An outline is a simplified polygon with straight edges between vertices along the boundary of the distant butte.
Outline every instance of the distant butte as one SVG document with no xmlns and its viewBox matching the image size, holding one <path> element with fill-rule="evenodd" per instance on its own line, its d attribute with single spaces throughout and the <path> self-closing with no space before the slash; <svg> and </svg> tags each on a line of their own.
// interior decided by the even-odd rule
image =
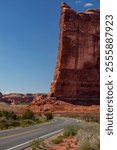
<svg viewBox="0 0 117 150">
<path fill-rule="evenodd" d="M 92 100 L 96 102 L 97 103 L 99 103 L 100 93 L 100 10 L 89 10 L 85 12 L 79 13 L 71 9 L 72 8 L 65 3 L 62 3 L 61 7 L 60 26 L 60 33 L 59 44 L 57 62 L 55 71 L 54 75 L 54 79 L 51 84 L 50 91 L 48 95 L 48 97 L 55 99 L 59 99 L 73 101 L 79 101 L 79 100 L 83 101 Z"/>
</svg>

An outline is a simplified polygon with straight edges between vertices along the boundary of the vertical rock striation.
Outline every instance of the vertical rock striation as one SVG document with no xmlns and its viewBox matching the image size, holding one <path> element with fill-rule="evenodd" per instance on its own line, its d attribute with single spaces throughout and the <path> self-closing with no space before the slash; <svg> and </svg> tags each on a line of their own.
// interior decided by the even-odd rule
<svg viewBox="0 0 117 150">
<path fill-rule="evenodd" d="M 60 35 L 58 53 L 57 62 L 55 71 L 54 75 L 54 79 L 51 84 L 50 91 L 48 95 L 50 97 L 55 97 L 59 99 L 76 99 L 99 100 L 100 92 L 100 67 L 99 69 L 100 59 L 100 11 L 98 10 L 89 10 L 85 12 L 81 13 L 78 13 L 70 8 L 66 3 L 63 3 L 61 7 L 60 28 Z"/>
</svg>

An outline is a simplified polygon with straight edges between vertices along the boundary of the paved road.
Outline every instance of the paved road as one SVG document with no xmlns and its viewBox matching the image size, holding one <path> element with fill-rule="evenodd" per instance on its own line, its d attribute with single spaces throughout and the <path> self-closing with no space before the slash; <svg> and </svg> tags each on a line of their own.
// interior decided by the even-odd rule
<svg viewBox="0 0 117 150">
<path fill-rule="evenodd" d="M 76 120 L 72 118 L 55 118 L 57 119 L 53 122 L 39 125 L 32 126 L 25 128 L 14 129 L 10 130 L 2 131 L 0 133 L 0 150 L 21 150 L 25 147 L 29 145 L 31 141 L 37 138 L 43 139 L 55 134 L 61 131 L 62 131 L 64 126 L 70 124 L 79 125 L 80 127 L 80 123 Z"/>
</svg>

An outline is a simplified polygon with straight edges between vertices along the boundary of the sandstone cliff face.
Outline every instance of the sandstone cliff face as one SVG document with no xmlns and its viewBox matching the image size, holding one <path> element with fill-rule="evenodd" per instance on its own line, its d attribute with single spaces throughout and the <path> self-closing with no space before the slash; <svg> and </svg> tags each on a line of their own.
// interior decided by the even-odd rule
<svg viewBox="0 0 117 150">
<path fill-rule="evenodd" d="M 60 36 L 58 54 L 57 62 L 55 71 L 54 76 L 54 80 L 52 81 L 50 91 L 48 95 L 50 97 L 55 97 L 61 99 L 66 98 L 87 99 L 92 99 L 99 100 L 100 76 L 99 70 L 100 58 L 100 14 L 99 10 L 90 10 L 82 13 L 78 13 L 70 8 L 67 4 L 63 3 L 61 7 L 60 29 Z"/>
</svg>

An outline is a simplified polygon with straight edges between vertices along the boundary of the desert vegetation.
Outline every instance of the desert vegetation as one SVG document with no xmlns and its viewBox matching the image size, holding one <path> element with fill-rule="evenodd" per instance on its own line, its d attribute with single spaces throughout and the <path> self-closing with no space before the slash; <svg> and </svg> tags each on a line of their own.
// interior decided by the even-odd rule
<svg viewBox="0 0 117 150">
<path fill-rule="evenodd" d="M 87 127 L 84 128 L 79 130 L 77 134 L 78 144 L 78 150 L 99 150 L 100 148 L 100 141 L 99 128 L 99 124 L 97 123 L 93 123 L 89 122 L 91 123 L 87 123 Z"/>
<path fill-rule="evenodd" d="M 78 150 L 99 150 L 100 148 L 100 124 L 99 126 L 100 120 L 100 116 L 98 115 L 92 114 L 88 115 L 84 114 L 86 115 L 78 116 L 78 119 L 82 121 L 83 127 L 84 128 L 79 129 L 77 133 L 77 137 L 76 135 L 78 142 Z"/>
<path fill-rule="evenodd" d="M 77 119 L 80 120 L 88 122 L 95 122 L 100 123 L 100 115 L 98 114 L 85 114 L 81 115 L 75 118 L 79 118 Z"/>
<path fill-rule="evenodd" d="M 32 125 L 43 123 L 49 121 L 53 119 L 53 115 L 50 113 L 46 114 L 45 116 L 43 115 L 44 116 L 35 115 L 31 110 L 27 110 L 22 113 L 22 115 L 16 115 L 16 113 L 14 111 L 0 110 L 0 130 L 1 130 L 17 127 L 26 127 Z"/>
<path fill-rule="evenodd" d="M 37 139 L 31 142 L 31 146 L 32 150 L 35 150 L 41 146 L 42 142 L 40 139 Z"/>
<path fill-rule="evenodd" d="M 76 126 L 72 125 L 69 125 L 65 127 L 62 135 L 57 136 L 56 138 L 51 141 L 55 144 L 58 144 L 62 142 L 64 138 L 66 138 L 70 136 L 75 136 L 77 134 L 77 130 Z"/>
<path fill-rule="evenodd" d="M 39 139 L 37 139 L 31 142 L 31 146 L 32 150 L 42 150 L 40 149 L 44 150 L 48 150 L 51 149 L 51 145 L 55 144 L 59 144 L 66 138 L 70 137 L 71 136 L 75 136 L 77 134 L 77 130 L 76 126 L 72 125 L 69 125 L 65 126 L 63 133 L 61 133 L 57 136 L 54 138 L 53 137 L 49 145 L 43 141 Z"/>
<path fill-rule="evenodd" d="M 99 116 L 88 116 L 88 118 L 81 116 L 80 118 L 82 123 L 82 127 L 81 128 L 73 125 L 69 125 L 65 126 L 63 132 L 58 134 L 58 135 L 51 137 L 50 138 L 50 139 L 42 141 L 38 139 L 39 140 L 34 140 L 31 144 L 31 146 L 32 150 L 55 150 L 66 149 L 73 150 L 71 149 L 78 150 L 99 150 L 100 148 L 100 137 L 99 132 L 100 134 L 99 128 Z"/>
</svg>

